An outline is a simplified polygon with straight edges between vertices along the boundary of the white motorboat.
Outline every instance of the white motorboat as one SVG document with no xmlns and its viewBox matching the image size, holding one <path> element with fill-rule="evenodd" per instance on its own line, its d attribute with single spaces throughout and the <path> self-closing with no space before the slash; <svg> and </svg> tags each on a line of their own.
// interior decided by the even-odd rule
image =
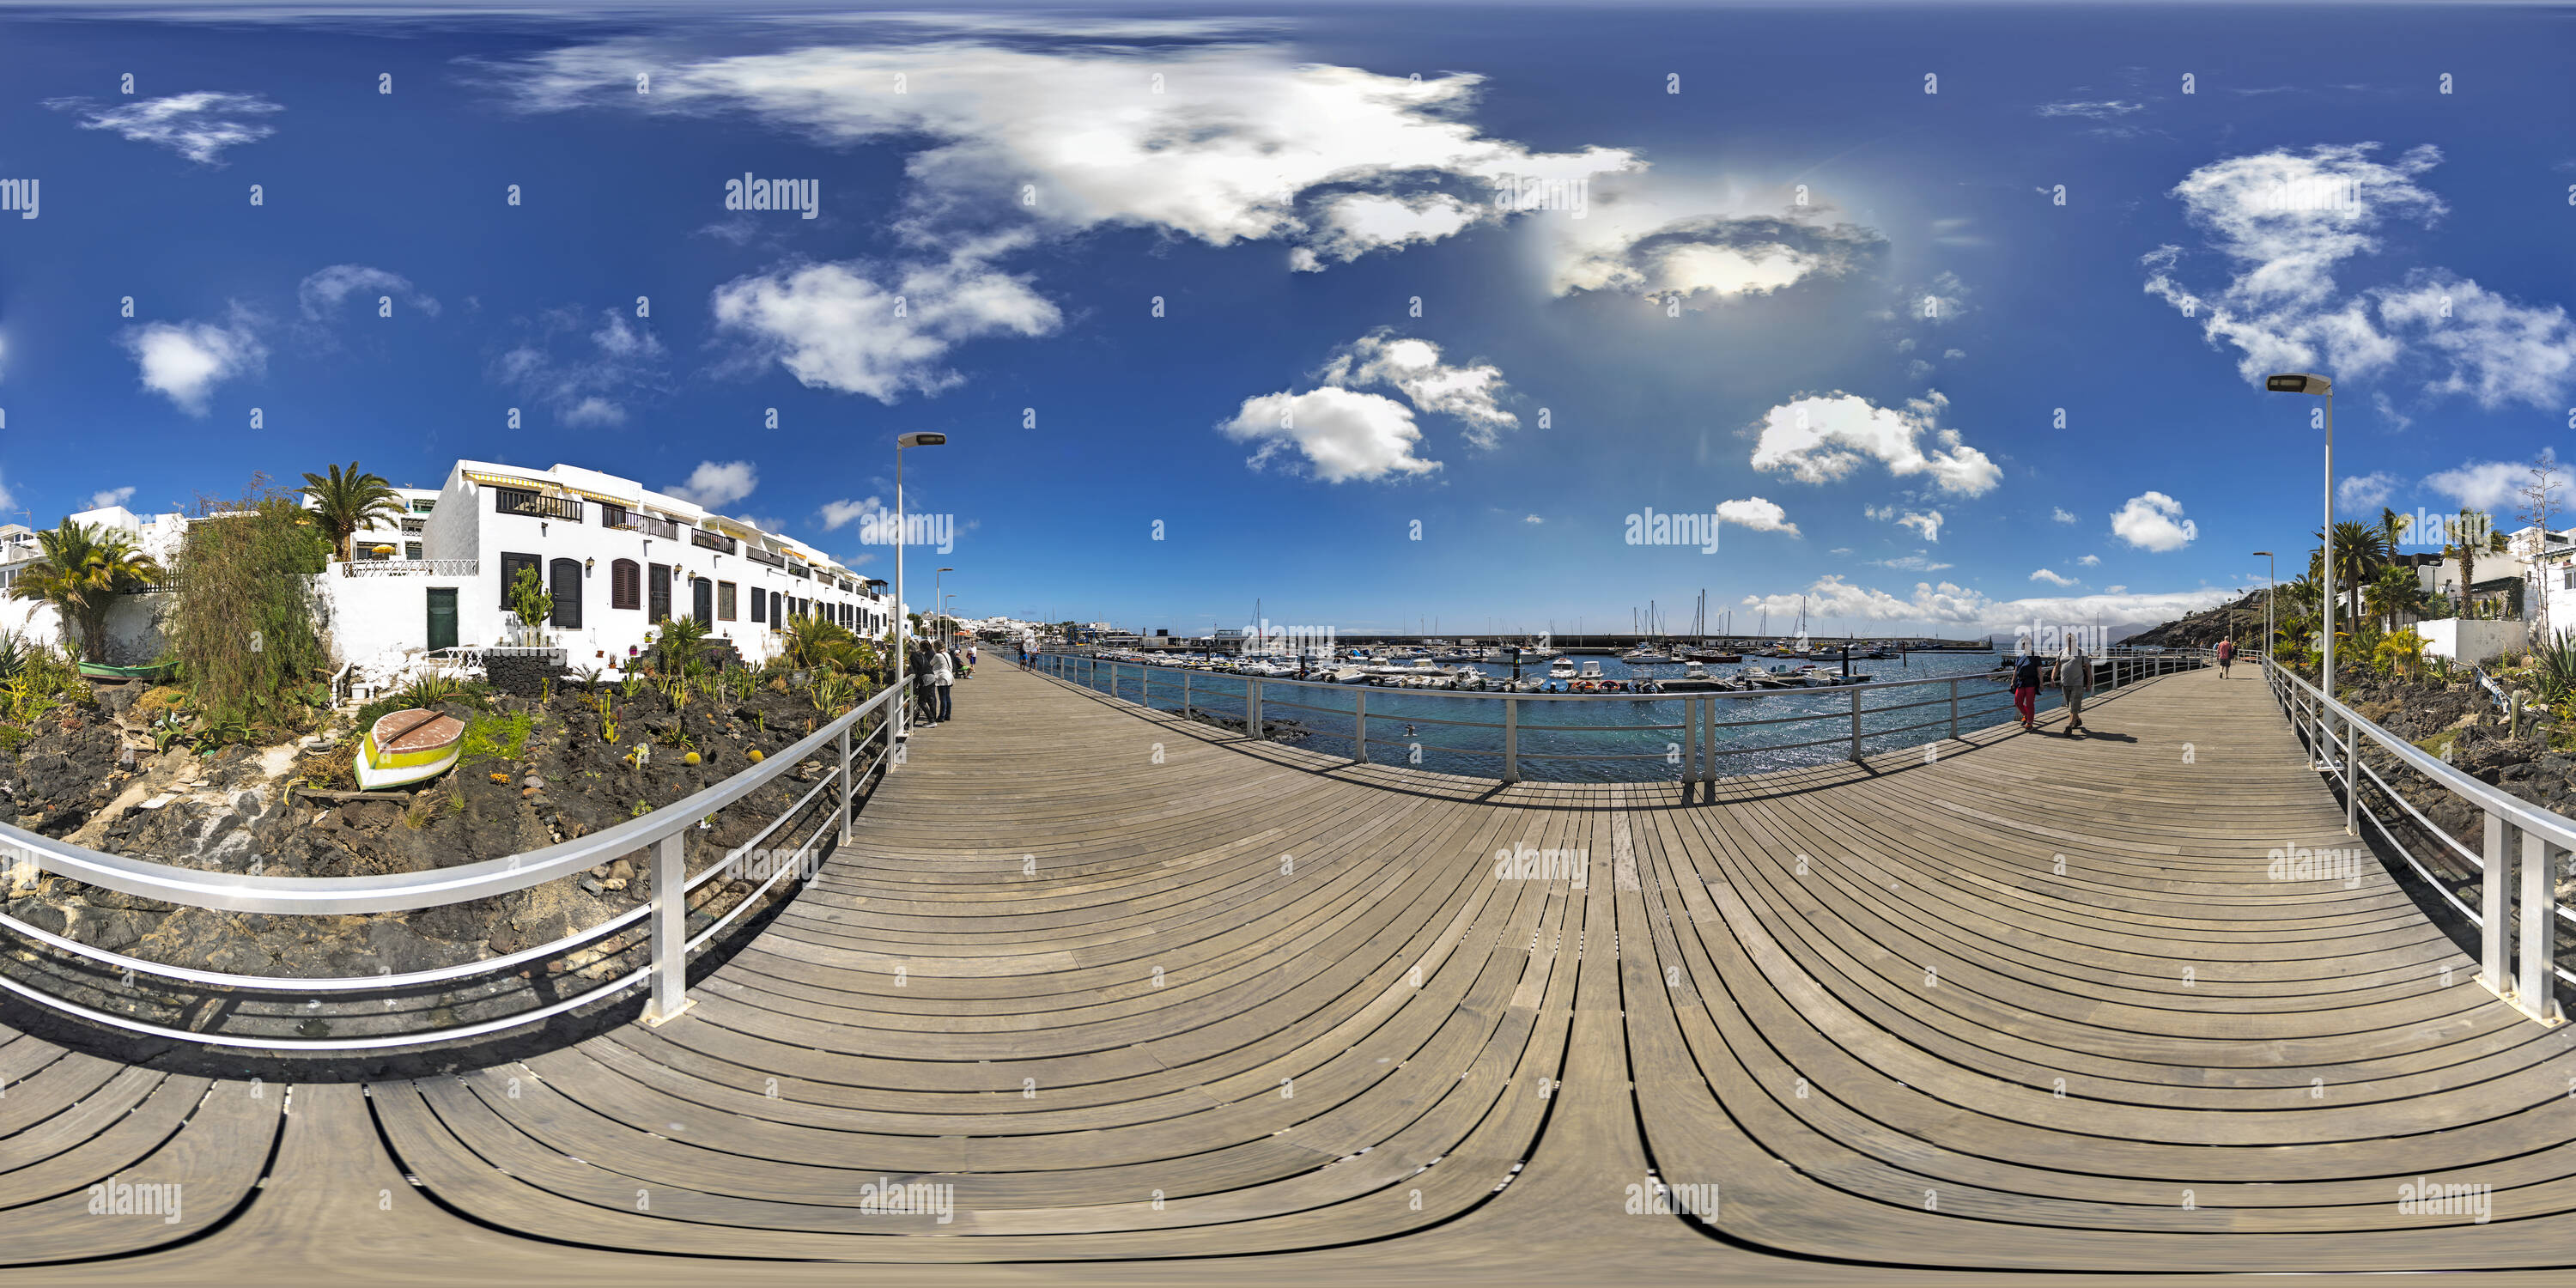
<svg viewBox="0 0 2576 1288">
<path fill-rule="evenodd" d="M 1677 659 L 1667 653 L 1641 648 L 1622 655 L 1618 659 L 1630 665 L 1661 665 L 1674 663 Z"/>
<path fill-rule="evenodd" d="M 1330 682 L 1340 684 L 1364 684 L 1371 678 L 1368 668 L 1352 665 L 1343 665 L 1333 670 L 1329 676 Z"/>
<path fill-rule="evenodd" d="M 1558 654 L 1550 664 L 1548 674 L 1549 679 L 1570 680 L 1578 678 L 1578 671 L 1573 660 Z M 1591 663 L 1593 670 L 1598 672 L 1598 663 Z"/>
<path fill-rule="evenodd" d="M 1599 681 L 1606 679 L 1600 661 L 1587 659 L 1580 664 L 1580 671 L 1577 678 L 1582 680 Z"/>
</svg>

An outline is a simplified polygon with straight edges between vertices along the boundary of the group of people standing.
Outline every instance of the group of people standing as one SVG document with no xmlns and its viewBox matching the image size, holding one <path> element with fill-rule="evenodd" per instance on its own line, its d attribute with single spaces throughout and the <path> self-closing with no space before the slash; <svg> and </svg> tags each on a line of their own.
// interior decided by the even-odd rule
<svg viewBox="0 0 2576 1288">
<path fill-rule="evenodd" d="M 921 642 L 913 645 L 908 658 L 908 667 L 915 689 L 916 725 L 927 726 L 943 723 L 952 718 L 952 690 L 956 680 L 971 673 L 975 651 L 971 645 L 962 652 L 952 647 Z"/>
<path fill-rule="evenodd" d="M 2052 665 L 2039 658 L 2026 643 L 2010 663 L 2012 691 L 2019 720 L 2024 730 L 2036 729 L 2036 702 L 2043 683 L 2057 684 L 2069 716 L 2068 733 L 2088 732 L 2081 719 L 2082 704 L 2093 688 L 2092 662 L 2079 645 L 2070 643 L 2062 656 Z"/>
</svg>

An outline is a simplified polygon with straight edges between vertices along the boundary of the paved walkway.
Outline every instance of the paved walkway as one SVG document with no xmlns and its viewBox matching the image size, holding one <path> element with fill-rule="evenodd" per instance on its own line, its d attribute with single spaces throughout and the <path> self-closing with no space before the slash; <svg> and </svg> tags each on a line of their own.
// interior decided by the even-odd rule
<svg viewBox="0 0 2576 1288">
<path fill-rule="evenodd" d="M 994 664 L 959 689 L 957 722 L 926 731 L 817 881 L 661 1030 L 628 1027 L 502 1066 L 366 1084 L 262 1086 L 127 1067 L 0 1029 L 0 1263 L 129 1256 L 83 1275 L 137 1283 L 315 1263 L 451 1280 L 462 1258 L 526 1273 L 626 1279 L 822 1277 L 831 1262 L 1019 1262 L 907 1278 L 1312 1281 L 1316 1276 L 1750 1278 L 1765 1282 L 1992 1282 L 1901 1267 L 2078 1271 L 2536 1267 L 2576 1260 L 2576 1036 L 2529 1023 L 2473 983 L 2474 966 L 2369 857 L 2326 880 L 2272 880 L 2267 851 L 2354 845 L 2258 681 L 2189 672 L 2101 702 L 2090 739 L 1997 730 L 1868 762 L 1729 781 L 1688 804 L 1674 786 L 1498 785 L 1345 762 L 1230 735 Z M 92 1184 L 185 1182 L 179 1218 L 86 1216 Z M 2399 1201 L 2417 1177 L 2492 1190 L 2421 1214 Z M 1699 1216 L 1640 1213 L 1662 1183 Z M 1527 848 L 1530 867 L 1498 876 L 1497 852 Z M 767 1268 L 635 1256 L 774 1260 Z"/>
</svg>

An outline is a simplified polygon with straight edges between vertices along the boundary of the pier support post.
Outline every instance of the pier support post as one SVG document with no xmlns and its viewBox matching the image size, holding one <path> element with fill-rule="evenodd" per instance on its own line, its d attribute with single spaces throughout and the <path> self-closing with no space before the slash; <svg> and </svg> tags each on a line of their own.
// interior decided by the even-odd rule
<svg viewBox="0 0 2576 1288">
<path fill-rule="evenodd" d="M 1193 673 L 1184 669 L 1183 676 L 1183 692 L 1182 711 L 1185 717 L 1192 704 L 1192 689 Z"/>
<path fill-rule="evenodd" d="M 1517 711 L 1518 697 L 1507 695 L 1504 699 L 1504 757 L 1502 781 L 1507 784 L 1519 782 L 1517 739 L 1518 734 Z"/>
<path fill-rule="evenodd" d="M 1862 711 L 1861 692 L 1855 687 L 1850 690 L 1851 711 L 1850 716 L 1851 727 L 1849 760 L 1856 762 L 1862 760 Z"/>
<path fill-rule="evenodd" d="M 674 833 L 660 840 L 654 862 L 653 881 L 654 905 L 650 916 L 651 998 L 643 1018 L 648 1026 L 661 1026 L 694 1005 L 685 995 L 687 890 L 683 848 L 684 833 Z"/>
<path fill-rule="evenodd" d="M 1354 763 L 1367 763 L 1366 747 L 1367 741 L 1366 686 L 1354 686 L 1355 706 L 1355 731 L 1353 757 Z"/>
<path fill-rule="evenodd" d="M 2554 901 L 2551 847 L 2546 837 L 2526 830 L 2522 836 L 2521 949 L 2521 980 L 2517 991 L 2522 1008 L 2547 1024 L 2559 1020 L 2554 994 Z"/>
<path fill-rule="evenodd" d="M 855 768 L 851 732 L 846 726 L 839 736 L 839 752 L 841 765 L 839 841 L 843 845 L 850 844 L 853 812 L 853 779 Z"/>
<path fill-rule="evenodd" d="M 1261 692 L 1261 682 L 1257 679 L 1246 679 L 1247 705 L 1247 722 L 1248 736 L 1256 741 L 1262 737 Z"/>
<path fill-rule="evenodd" d="M 1681 763 L 1679 780 L 1686 785 L 1695 779 L 1697 768 L 1697 737 L 1696 708 L 1699 699 L 1686 696 L 1683 700 L 1683 731 Z"/>
<path fill-rule="evenodd" d="M 1717 776 L 1717 751 L 1714 740 L 1715 725 L 1714 714 L 1720 700 L 1712 696 L 1703 700 L 1702 715 L 1702 743 L 1706 753 L 1703 774 L 1703 782 L 1713 784 Z M 1710 796 L 1713 801 L 1713 787 Z"/>
<path fill-rule="evenodd" d="M 2554 1026 L 2565 1018 L 2555 1002 L 2553 848 L 2545 837 L 2517 829 L 2493 811 L 2485 814 L 2485 869 L 2482 875 L 2481 926 L 2481 961 L 2478 982 L 2534 1019 Z M 2518 851 L 2521 870 L 2518 893 L 2511 872 Z M 2515 979 L 2516 920 L 2519 924 L 2519 979 Z M 2519 830 L 2521 845 L 2512 844 Z"/>
<path fill-rule="evenodd" d="M 1958 740 L 1960 736 L 1959 727 L 1959 679 L 1954 677 L 1949 680 L 1949 736 L 1951 740 Z"/>
</svg>

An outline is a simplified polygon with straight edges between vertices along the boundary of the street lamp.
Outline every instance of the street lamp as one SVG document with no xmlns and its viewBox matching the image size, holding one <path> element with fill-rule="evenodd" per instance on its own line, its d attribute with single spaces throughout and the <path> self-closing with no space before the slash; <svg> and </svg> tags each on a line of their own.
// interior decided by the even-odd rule
<svg viewBox="0 0 2576 1288">
<path fill-rule="evenodd" d="M 943 567 L 936 570 L 934 576 L 934 587 L 933 620 L 938 621 L 945 616 L 945 597 L 941 592 L 940 576 L 948 571 L 954 571 L 954 567 Z M 950 628 L 944 625 L 940 625 L 935 628 L 941 633 L 937 640 L 944 649 L 947 643 L 945 632 Z"/>
<path fill-rule="evenodd" d="M 2267 577 L 2270 585 L 2267 590 L 2266 609 L 2265 660 L 2270 662 L 2270 651 L 2274 638 L 2274 604 L 2277 594 L 2277 562 L 2273 551 L 2256 551 L 2251 554 L 2264 557 L 2269 561 Z"/>
<path fill-rule="evenodd" d="M 899 740 L 907 738 L 910 700 L 906 673 L 908 656 L 904 638 L 908 631 L 904 595 L 904 543 L 906 535 L 902 486 L 902 450 L 907 447 L 927 447 L 945 445 L 948 437 L 943 433 L 915 431 L 899 435 L 896 442 L 897 510 L 896 536 L 897 556 L 896 602 L 895 611 L 897 621 L 896 644 L 895 688 L 899 694 L 894 737 Z"/>
<path fill-rule="evenodd" d="M 2333 552 L 2335 491 L 2332 452 L 2332 383 L 2328 377 L 2302 373 L 2282 373 L 2266 377 L 2266 391 L 2319 396 L 2325 400 L 2323 425 L 2324 435 L 2324 527 L 2321 534 L 2321 563 L 2323 575 L 2323 646 L 2321 662 L 2321 690 L 2330 701 L 2335 696 L 2334 643 L 2335 556 Z M 2347 832 L 2353 832 L 2357 807 L 2357 781 L 2347 786 Z M 2334 715 L 2330 708 L 2324 712 L 2328 734 L 2332 734 Z M 2353 750 L 2349 744 L 2353 736 L 2347 725 L 2347 762 Z"/>
</svg>

